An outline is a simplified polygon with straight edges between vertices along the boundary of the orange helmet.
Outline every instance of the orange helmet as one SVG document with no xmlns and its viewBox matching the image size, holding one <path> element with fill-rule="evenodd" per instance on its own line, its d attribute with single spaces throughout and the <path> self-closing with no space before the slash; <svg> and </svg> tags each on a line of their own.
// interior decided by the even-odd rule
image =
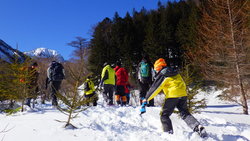
<svg viewBox="0 0 250 141">
<path fill-rule="evenodd" d="M 157 72 L 161 70 L 162 68 L 167 66 L 167 64 L 163 58 L 159 58 L 154 64 L 154 70 L 157 71 Z"/>
</svg>

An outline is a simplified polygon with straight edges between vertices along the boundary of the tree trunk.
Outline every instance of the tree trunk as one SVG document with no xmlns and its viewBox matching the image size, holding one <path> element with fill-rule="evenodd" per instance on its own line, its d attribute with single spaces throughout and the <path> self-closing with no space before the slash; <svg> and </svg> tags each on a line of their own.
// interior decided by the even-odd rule
<svg viewBox="0 0 250 141">
<path fill-rule="evenodd" d="M 227 0 L 228 11 L 230 23 L 232 44 L 234 49 L 234 55 L 236 71 L 237 78 L 239 87 L 240 87 L 240 91 L 241 99 L 243 110 L 243 114 L 249 115 L 248 114 L 248 107 L 247 102 L 246 95 L 244 91 L 244 88 L 240 74 L 241 74 L 239 67 L 239 56 L 237 50 L 235 38 L 233 22 L 232 16 L 233 16 L 231 12 L 231 9 L 229 0 Z"/>
<path fill-rule="evenodd" d="M 240 83 L 241 81 L 240 85 L 241 93 L 241 98 L 243 110 L 243 114 L 249 115 L 248 114 L 248 105 L 245 90 L 244 92 L 244 88 L 241 80 Z"/>
</svg>

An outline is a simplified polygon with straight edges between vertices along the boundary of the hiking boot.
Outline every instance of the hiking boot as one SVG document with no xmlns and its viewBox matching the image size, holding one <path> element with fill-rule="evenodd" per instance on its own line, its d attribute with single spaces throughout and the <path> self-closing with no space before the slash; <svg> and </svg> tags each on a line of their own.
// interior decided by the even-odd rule
<svg viewBox="0 0 250 141">
<path fill-rule="evenodd" d="M 168 130 L 170 131 L 164 131 L 164 132 L 169 134 L 173 134 L 173 130 Z"/>
<path fill-rule="evenodd" d="M 200 136 L 200 137 L 204 138 L 208 136 L 206 132 L 204 127 L 200 125 L 199 125 L 195 127 L 194 131 L 198 133 Z"/>
</svg>

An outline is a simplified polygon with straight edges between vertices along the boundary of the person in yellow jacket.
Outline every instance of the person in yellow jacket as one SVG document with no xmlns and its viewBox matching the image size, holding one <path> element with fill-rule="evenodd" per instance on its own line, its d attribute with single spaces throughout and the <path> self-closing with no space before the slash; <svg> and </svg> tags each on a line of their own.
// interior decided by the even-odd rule
<svg viewBox="0 0 250 141">
<path fill-rule="evenodd" d="M 162 91 L 165 95 L 165 101 L 162 107 L 162 111 L 161 112 L 160 117 L 164 132 L 168 132 L 169 134 L 173 134 L 173 130 L 172 123 L 169 117 L 173 112 L 175 108 L 175 107 L 179 110 L 181 117 L 186 123 L 193 131 L 198 132 L 201 137 L 206 137 L 207 135 L 206 131 L 205 130 L 196 119 L 192 116 L 188 110 L 187 103 L 187 98 L 186 85 L 181 76 L 178 72 L 178 70 L 172 67 L 168 67 L 167 64 L 163 58 L 161 58 L 156 61 L 154 65 L 154 69 L 157 73 L 154 81 L 146 95 L 145 99 L 143 101 L 141 112 L 141 114 L 146 112 L 145 107 L 146 104 L 158 94 Z"/>
<path fill-rule="evenodd" d="M 98 98 L 96 93 L 95 90 L 94 84 L 93 81 L 92 81 L 90 76 L 89 75 L 84 83 L 84 87 L 83 89 L 84 91 L 84 95 L 87 100 L 86 104 L 88 107 L 90 102 L 91 103 L 92 101 L 93 105 L 93 106 L 97 106 L 97 102 Z"/>
<path fill-rule="evenodd" d="M 101 74 L 101 79 L 100 86 L 104 88 L 103 95 L 104 99 L 108 105 L 113 105 L 113 97 L 115 82 L 115 73 L 114 69 L 107 63 L 104 63 L 104 67 Z"/>
</svg>

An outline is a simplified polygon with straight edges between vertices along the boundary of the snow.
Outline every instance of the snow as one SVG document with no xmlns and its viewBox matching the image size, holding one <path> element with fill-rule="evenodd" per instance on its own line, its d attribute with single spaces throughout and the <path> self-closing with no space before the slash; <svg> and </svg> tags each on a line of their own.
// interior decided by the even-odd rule
<svg viewBox="0 0 250 141">
<path fill-rule="evenodd" d="M 10 63 L 14 61 L 13 58 L 9 58 L 11 57 L 15 57 L 14 56 L 18 57 L 18 60 L 22 62 L 24 59 L 22 55 L 24 55 L 20 52 L 16 52 L 16 50 L 14 49 L 3 41 L 3 40 L 0 39 L 0 59 L 1 59 L 5 61 Z"/>
<path fill-rule="evenodd" d="M 14 54 L 11 50 L 6 47 L 2 45 L 0 45 L 0 55 L 0 59 L 2 59 L 8 62 L 11 62 L 10 59 L 6 54 L 10 55 L 11 56 L 15 55 Z M 1 50 L 2 50 L 6 53 L 3 53 Z"/>
<path fill-rule="evenodd" d="M 232 103 L 219 100 L 217 96 L 222 92 L 220 91 L 212 90 L 208 93 L 200 92 L 200 98 L 206 96 L 208 106 L 199 114 L 193 114 L 204 127 L 208 133 L 209 137 L 205 139 L 200 138 L 198 134 L 193 132 L 177 114 L 172 114 L 171 117 L 175 134 L 171 135 L 162 132 L 159 115 L 161 108 L 160 106 L 152 107 L 147 107 L 147 112 L 140 117 L 139 112 L 140 106 L 117 107 L 119 106 L 108 106 L 104 105 L 101 95 L 97 107 L 91 107 L 79 114 L 77 118 L 73 119 L 71 123 L 79 129 L 64 129 L 63 127 L 66 123 L 58 121 L 66 121 L 68 117 L 51 106 L 51 102 L 47 102 L 46 104 L 37 104 L 35 109 L 29 109 L 27 106 L 25 112 L 19 112 L 9 116 L 3 113 L 0 114 L 0 131 L 6 128 L 7 132 L 0 133 L 0 140 L 7 141 L 51 141 L 125 141 L 200 141 L 204 140 L 211 141 L 250 141 L 250 116 L 241 114 L 242 110 L 241 106 Z M 139 94 L 137 90 L 135 94 Z"/>
<path fill-rule="evenodd" d="M 64 60 L 64 59 L 61 54 L 60 54 L 55 50 L 45 48 L 41 47 L 42 48 L 38 48 L 36 49 L 31 51 L 25 52 L 23 53 L 31 57 L 35 57 L 50 58 L 54 58 L 52 57 L 58 58 L 58 61 L 63 62 Z"/>
</svg>

